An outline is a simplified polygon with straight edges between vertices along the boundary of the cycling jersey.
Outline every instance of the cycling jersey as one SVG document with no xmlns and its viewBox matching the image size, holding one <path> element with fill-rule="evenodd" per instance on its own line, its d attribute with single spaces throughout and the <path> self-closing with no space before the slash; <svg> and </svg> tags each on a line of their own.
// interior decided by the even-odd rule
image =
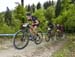
<svg viewBox="0 0 75 57">
<path fill-rule="evenodd" d="M 32 21 L 32 23 L 35 23 L 31 26 L 38 26 L 40 24 L 35 24 L 37 19 L 37 17 L 33 16 L 32 17 L 30 21 Z"/>
<path fill-rule="evenodd" d="M 52 23 L 48 23 L 48 28 L 49 26 L 50 30 L 52 30 L 54 26 L 53 25 Z"/>
</svg>

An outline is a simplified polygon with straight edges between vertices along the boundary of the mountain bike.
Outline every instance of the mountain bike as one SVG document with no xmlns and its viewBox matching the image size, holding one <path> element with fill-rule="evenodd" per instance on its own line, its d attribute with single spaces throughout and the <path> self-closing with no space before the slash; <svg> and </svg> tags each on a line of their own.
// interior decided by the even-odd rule
<svg viewBox="0 0 75 57">
<path fill-rule="evenodd" d="M 22 49 L 26 47 L 28 45 L 30 38 L 32 38 L 34 43 L 38 45 L 39 44 L 42 42 L 42 35 L 41 31 L 37 31 L 37 34 L 33 35 L 29 30 L 30 28 L 30 24 L 28 23 L 26 23 L 22 25 L 23 28 L 16 32 L 16 33 L 13 40 L 13 44 L 16 49 Z"/>
<path fill-rule="evenodd" d="M 60 31 L 62 30 L 57 30 L 56 33 L 56 39 L 59 40 L 64 39 L 66 37 L 64 32 Z"/>
<path fill-rule="evenodd" d="M 46 42 L 49 42 L 51 38 L 52 41 L 53 39 L 54 34 L 55 35 L 53 30 L 50 29 L 52 28 L 48 28 L 45 39 Z"/>
</svg>

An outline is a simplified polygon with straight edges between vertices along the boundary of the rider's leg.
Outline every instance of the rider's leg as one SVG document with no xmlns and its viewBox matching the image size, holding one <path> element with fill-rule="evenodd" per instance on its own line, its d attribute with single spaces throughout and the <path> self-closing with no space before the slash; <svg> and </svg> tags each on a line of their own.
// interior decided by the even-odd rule
<svg viewBox="0 0 75 57">
<path fill-rule="evenodd" d="M 33 31 L 33 27 L 31 26 L 29 30 L 32 35 L 34 34 Z"/>
<path fill-rule="evenodd" d="M 30 32 L 34 35 L 37 34 L 37 26 L 31 26 L 30 28 Z"/>
<path fill-rule="evenodd" d="M 34 26 L 33 30 L 34 34 L 37 34 L 37 26 Z"/>
</svg>

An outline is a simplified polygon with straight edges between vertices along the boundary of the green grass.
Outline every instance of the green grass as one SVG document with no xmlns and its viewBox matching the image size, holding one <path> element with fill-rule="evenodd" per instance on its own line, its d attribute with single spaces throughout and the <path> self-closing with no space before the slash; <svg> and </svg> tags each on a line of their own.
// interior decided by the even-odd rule
<svg viewBox="0 0 75 57">
<path fill-rule="evenodd" d="M 66 44 L 62 47 L 63 48 L 59 50 L 52 55 L 52 57 L 75 57 L 75 35 L 74 37 L 75 33 L 74 35 L 70 34 L 69 36 L 68 34 L 68 39 L 69 39 L 67 43 L 64 43 Z"/>
</svg>

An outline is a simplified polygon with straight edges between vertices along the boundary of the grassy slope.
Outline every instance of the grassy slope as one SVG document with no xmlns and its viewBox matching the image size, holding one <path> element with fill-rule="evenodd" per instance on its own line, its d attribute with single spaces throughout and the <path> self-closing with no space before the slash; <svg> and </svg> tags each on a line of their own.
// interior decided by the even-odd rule
<svg viewBox="0 0 75 57">
<path fill-rule="evenodd" d="M 67 43 L 64 43 L 66 44 L 62 47 L 63 48 L 59 50 L 53 54 L 53 57 L 75 57 L 75 34 L 73 35 L 69 35 L 68 38 L 69 39 Z"/>
</svg>

